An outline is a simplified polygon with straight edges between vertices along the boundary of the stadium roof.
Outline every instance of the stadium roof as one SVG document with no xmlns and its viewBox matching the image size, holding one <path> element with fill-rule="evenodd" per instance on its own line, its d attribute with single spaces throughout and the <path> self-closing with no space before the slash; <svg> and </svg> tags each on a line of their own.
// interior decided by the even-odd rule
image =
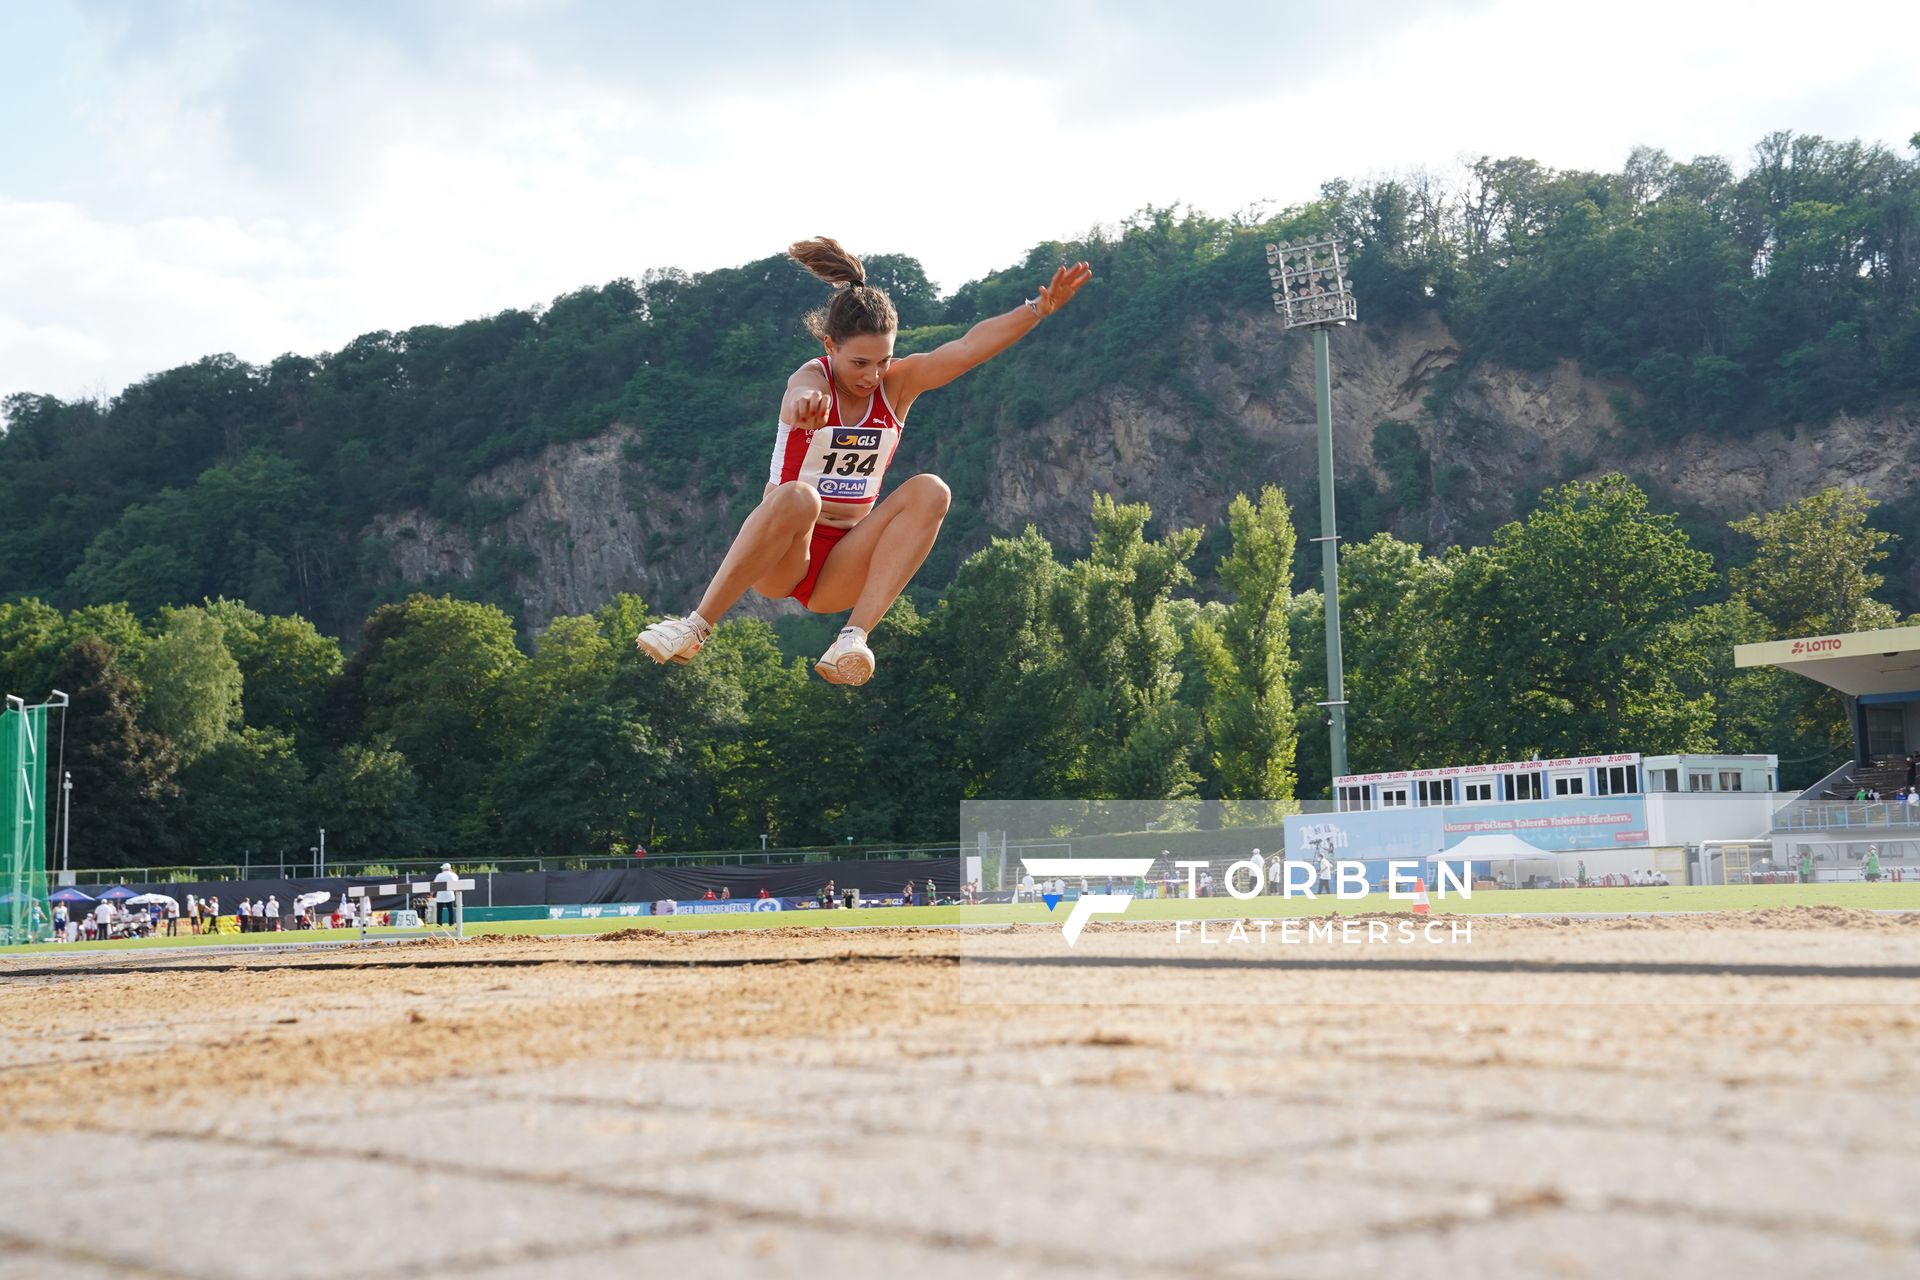
<svg viewBox="0 0 1920 1280">
<path fill-rule="evenodd" d="M 1770 665 L 1801 675 L 1851 696 L 1883 695 L 1913 693 L 1920 700 L 1920 625 L 1735 646 L 1735 664 L 1738 669 Z"/>
</svg>

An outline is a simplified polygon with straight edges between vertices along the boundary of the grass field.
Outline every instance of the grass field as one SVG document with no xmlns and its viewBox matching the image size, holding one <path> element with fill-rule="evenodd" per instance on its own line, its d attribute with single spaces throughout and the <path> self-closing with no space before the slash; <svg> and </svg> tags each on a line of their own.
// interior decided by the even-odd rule
<svg viewBox="0 0 1920 1280">
<path fill-rule="evenodd" d="M 1830 906 L 1850 908 L 1920 910 L 1920 882 L 1754 886 L 1482 891 L 1470 898 L 1431 895 L 1435 914 L 1500 914 L 1724 912 L 1787 906 Z M 683 931 L 823 927 L 1043 924 L 1063 919 L 1069 905 L 1062 903 L 1051 912 L 1042 904 L 771 912 L 469 923 L 468 935 L 550 935 L 589 934 L 629 928 Z M 1125 917 L 1135 921 L 1253 917 L 1282 918 L 1408 910 L 1409 904 L 1375 895 L 1355 900 L 1265 897 L 1242 902 L 1229 898 L 1135 902 Z M 189 935 L 58 947 L 4 947 L 0 953 L 42 950 L 130 950 L 183 946 L 266 946 L 354 941 L 359 931 L 324 929 L 294 933 Z M 371 929 L 368 937 L 412 936 L 419 931 Z"/>
</svg>

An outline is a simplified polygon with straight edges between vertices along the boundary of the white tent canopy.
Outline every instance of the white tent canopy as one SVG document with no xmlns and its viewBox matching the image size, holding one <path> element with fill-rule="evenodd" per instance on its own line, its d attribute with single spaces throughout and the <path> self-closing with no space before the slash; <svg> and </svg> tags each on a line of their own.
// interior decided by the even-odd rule
<svg viewBox="0 0 1920 1280">
<path fill-rule="evenodd" d="M 1436 858 L 1443 861 L 1468 860 L 1476 861 L 1555 860 L 1556 855 L 1532 845 L 1512 834 L 1499 833 L 1472 836 L 1442 851 Z"/>
</svg>

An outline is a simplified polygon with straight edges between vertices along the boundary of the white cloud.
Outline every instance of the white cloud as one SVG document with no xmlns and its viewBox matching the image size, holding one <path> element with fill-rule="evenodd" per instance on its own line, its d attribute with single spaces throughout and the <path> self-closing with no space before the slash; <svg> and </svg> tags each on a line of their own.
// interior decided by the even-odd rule
<svg viewBox="0 0 1920 1280">
<path fill-rule="evenodd" d="M 825 4 L 802 26 L 786 8 L 593 5 L 554 0 L 504 0 L 486 7 L 424 2 L 406 6 L 108 5 L 94 10 L 97 47 L 67 61 L 99 73 L 65 83 L 65 111 L 90 126 L 57 185 L 0 167 L 0 243 L 25 250 L 0 257 L 0 389 L 83 395 L 219 350 L 253 360 L 335 348 L 367 329 L 455 322 L 661 265 L 704 270 L 772 254 L 794 237 L 827 232 L 862 250 L 913 253 L 945 289 L 1020 259 L 1032 244 L 1116 222 L 1143 205 L 1184 202 L 1214 213 L 1311 198 L 1323 180 L 1446 165 L 1474 154 L 1529 155 L 1553 167 L 1615 168 L 1635 143 L 1735 159 L 1775 127 L 1901 144 L 1920 122 L 1920 89 L 1898 61 L 1920 42 L 1920 8 L 1857 6 L 1846 21 L 1873 40 L 1828 59 L 1778 35 L 1805 23 L 1801 8 L 1760 0 L 1732 19 L 1715 8 L 1625 0 L 1600 14 L 1508 0 L 1375 6 L 1349 30 L 1299 25 L 1300 11 L 1229 17 L 1246 6 L 1073 4 L 988 6 L 955 28 L 951 11 Z"/>
</svg>

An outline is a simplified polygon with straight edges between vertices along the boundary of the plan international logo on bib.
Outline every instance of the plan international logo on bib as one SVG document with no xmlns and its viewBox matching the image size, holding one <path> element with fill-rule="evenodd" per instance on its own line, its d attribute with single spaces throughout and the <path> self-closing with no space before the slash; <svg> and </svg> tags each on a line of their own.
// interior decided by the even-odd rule
<svg viewBox="0 0 1920 1280">
<path fill-rule="evenodd" d="M 866 495 L 868 481 L 863 478 L 844 479 L 824 476 L 818 481 L 818 490 L 823 498 L 860 498 Z"/>
</svg>

